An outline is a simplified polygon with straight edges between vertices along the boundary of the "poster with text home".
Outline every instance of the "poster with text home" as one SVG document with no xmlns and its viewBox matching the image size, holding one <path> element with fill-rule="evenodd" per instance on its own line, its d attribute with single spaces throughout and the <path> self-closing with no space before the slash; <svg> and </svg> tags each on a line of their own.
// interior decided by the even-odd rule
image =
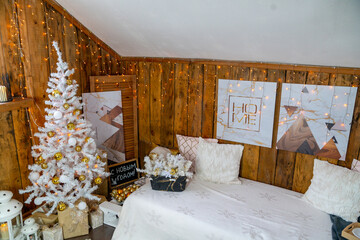
<svg viewBox="0 0 360 240">
<path fill-rule="evenodd" d="M 276 91 L 277 83 L 271 82 L 243 81 L 235 80 L 219 79 L 218 84 L 217 120 L 216 130 L 218 139 L 221 139 L 271 148 L 275 107 Z"/>
</svg>

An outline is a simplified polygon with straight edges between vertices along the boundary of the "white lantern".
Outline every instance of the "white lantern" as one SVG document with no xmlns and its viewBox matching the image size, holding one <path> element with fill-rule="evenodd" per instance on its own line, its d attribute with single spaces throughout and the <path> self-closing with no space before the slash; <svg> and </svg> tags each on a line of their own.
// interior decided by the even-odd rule
<svg viewBox="0 0 360 240">
<path fill-rule="evenodd" d="M 2 190 L 0 193 L 0 240 L 14 240 L 23 239 L 23 235 L 21 234 L 22 220 L 22 214 L 21 212 L 23 205 L 22 203 L 14 199 L 12 199 L 13 193 L 9 191 Z"/>
<path fill-rule="evenodd" d="M 40 240 L 40 228 L 38 224 L 37 224 L 33 218 L 29 218 L 24 221 L 24 226 L 21 230 L 22 233 L 26 236 L 26 240 Z"/>
</svg>

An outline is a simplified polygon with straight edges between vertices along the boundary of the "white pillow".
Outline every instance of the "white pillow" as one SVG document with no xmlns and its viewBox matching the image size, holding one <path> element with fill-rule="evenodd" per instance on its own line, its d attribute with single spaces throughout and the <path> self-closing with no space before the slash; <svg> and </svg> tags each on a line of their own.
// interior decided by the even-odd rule
<svg viewBox="0 0 360 240">
<path fill-rule="evenodd" d="M 315 159 L 314 164 L 313 176 L 310 186 L 302 198 L 311 204 L 315 207 L 329 214 L 337 215 L 347 221 L 356 222 L 360 214 L 360 173 L 338 166 L 331 164 L 326 161 Z"/>
<path fill-rule="evenodd" d="M 199 142 L 196 163 L 196 177 L 202 180 L 207 181 L 218 183 L 228 183 L 239 184 L 241 183 L 238 177 L 239 173 L 240 163 L 244 146 L 240 145 L 224 144 L 210 143 L 199 137 Z"/>
</svg>

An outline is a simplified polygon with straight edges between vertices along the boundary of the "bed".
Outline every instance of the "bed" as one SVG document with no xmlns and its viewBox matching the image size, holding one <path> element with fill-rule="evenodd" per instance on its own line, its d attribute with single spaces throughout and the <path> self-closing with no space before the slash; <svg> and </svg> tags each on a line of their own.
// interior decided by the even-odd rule
<svg viewBox="0 0 360 240">
<path fill-rule="evenodd" d="M 118 225 L 113 236 L 113 240 L 144 240 L 148 239 L 161 240 L 227 239 L 231 240 L 242 239 L 294 239 L 298 240 L 315 239 L 331 239 L 331 222 L 329 215 L 313 207 L 301 199 L 302 194 L 277 187 L 241 178 L 242 185 L 217 184 L 194 179 L 189 184 L 183 193 L 154 191 L 148 183 L 135 192 L 126 200 L 121 212 Z"/>
</svg>

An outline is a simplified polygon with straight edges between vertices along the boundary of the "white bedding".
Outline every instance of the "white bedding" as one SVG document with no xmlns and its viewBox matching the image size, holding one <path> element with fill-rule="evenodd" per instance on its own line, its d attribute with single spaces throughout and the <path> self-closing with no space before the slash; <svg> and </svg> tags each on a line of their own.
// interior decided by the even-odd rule
<svg viewBox="0 0 360 240">
<path fill-rule="evenodd" d="M 331 223 L 329 215 L 314 208 L 300 199 L 302 194 L 258 182 L 242 179 L 242 185 L 217 184 L 196 180 L 192 180 L 184 192 L 179 193 L 156 191 L 152 190 L 150 184 L 145 185 L 135 192 L 126 200 L 121 213 L 118 225 L 113 236 L 113 240 L 178 240 L 227 239 L 231 240 L 242 239 L 289 239 L 304 240 L 308 239 L 325 240 L 331 239 Z"/>
</svg>

